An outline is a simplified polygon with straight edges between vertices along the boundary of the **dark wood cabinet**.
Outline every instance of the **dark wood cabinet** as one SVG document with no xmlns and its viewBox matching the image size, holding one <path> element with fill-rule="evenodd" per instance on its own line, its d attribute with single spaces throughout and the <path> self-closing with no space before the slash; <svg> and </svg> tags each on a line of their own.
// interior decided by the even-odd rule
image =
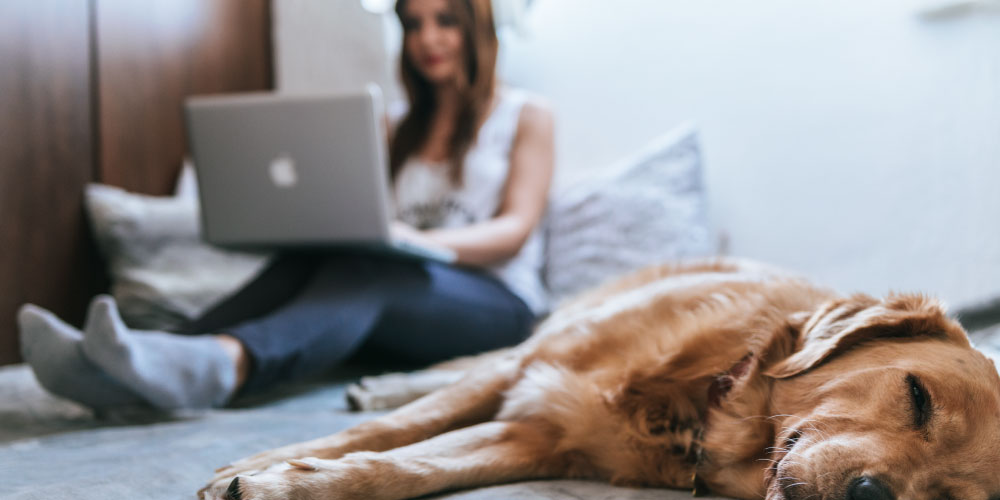
<svg viewBox="0 0 1000 500">
<path fill-rule="evenodd" d="M 101 182 L 148 194 L 164 194 L 170 191 L 186 150 L 180 103 L 186 95 L 271 89 L 271 1 L 267 0 L 13 0 L 0 2 L 0 365 L 19 361 L 16 312 L 21 303 L 30 302 L 46 307 L 72 322 L 80 323 L 91 296 L 107 287 L 104 269 L 91 239 L 82 204 L 83 187 L 89 182 Z"/>
<path fill-rule="evenodd" d="M 82 207 L 82 186 L 94 178 L 94 132 L 92 127 L 89 8 L 86 2 L 67 0 L 14 1 L 0 2 L 0 239 L 0 364 L 19 360 L 15 314 L 21 302 L 36 302 L 78 321 L 83 312 L 83 295 L 100 287 L 99 261 L 88 234 Z"/>
</svg>

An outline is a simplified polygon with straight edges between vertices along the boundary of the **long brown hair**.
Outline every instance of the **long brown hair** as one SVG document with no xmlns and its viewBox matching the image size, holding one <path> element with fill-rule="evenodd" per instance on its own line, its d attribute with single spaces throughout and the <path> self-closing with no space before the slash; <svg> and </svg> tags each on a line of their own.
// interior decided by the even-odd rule
<svg viewBox="0 0 1000 500">
<path fill-rule="evenodd" d="M 453 134 L 449 141 L 450 178 L 454 184 L 461 184 L 464 157 L 473 144 L 481 124 L 489 109 L 495 86 L 495 69 L 498 47 L 490 0 L 448 0 L 449 6 L 463 35 L 463 70 L 458 78 L 457 84 L 460 95 L 460 104 Z M 394 179 L 408 158 L 422 149 L 426 144 L 431 123 L 437 104 L 433 85 L 420 73 L 405 52 L 405 38 L 404 34 L 404 49 L 400 61 L 401 78 L 410 104 L 408 113 L 399 123 L 390 144 L 390 174 Z M 402 23 L 404 20 L 406 0 L 398 0 L 394 10 Z"/>
</svg>

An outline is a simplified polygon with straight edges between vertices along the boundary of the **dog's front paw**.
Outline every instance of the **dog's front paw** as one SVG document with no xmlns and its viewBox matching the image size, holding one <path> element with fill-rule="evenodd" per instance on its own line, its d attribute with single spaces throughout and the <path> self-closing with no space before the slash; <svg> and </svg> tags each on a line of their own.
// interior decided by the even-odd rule
<svg viewBox="0 0 1000 500">
<path fill-rule="evenodd" d="M 260 473 L 275 464 L 280 464 L 291 458 L 306 455 L 292 446 L 265 451 L 239 460 L 215 470 L 214 476 L 197 494 L 199 500 L 207 499 L 212 500 L 219 498 L 225 498 L 220 492 L 224 493 L 234 478 L 238 476 L 252 476 Z M 209 492 L 217 496 L 208 496 Z"/>
<path fill-rule="evenodd" d="M 214 478 L 197 492 L 196 497 L 199 500 L 234 500 L 241 497 L 238 490 L 239 484 L 239 476 L 234 477 L 230 477 Z M 235 491 L 229 491 L 231 486 Z"/>
<path fill-rule="evenodd" d="M 258 470 L 245 469 L 238 472 L 228 466 L 223 468 L 218 469 L 214 477 L 203 487 L 197 492 L 196 496 L 198 500 L 234 500 L 238 497 L 238 493 L 229 491 L 230 486 L 236 488 L 238 484 L 238 480 L 234 486 L 234 480 L 240 477 L 251 476 L 262 472 Z"/>
<path fill-rule="evenodd" d="M 329 461 L 312 458 L 303 458 L 277 463 L 262 471 L 240 474 L 233 477 L 216 478 L 198 493 L 199 500 L 281 500 L 336 499 L 335 493 L 330 487 L 334 479 Z"/>
</svg>

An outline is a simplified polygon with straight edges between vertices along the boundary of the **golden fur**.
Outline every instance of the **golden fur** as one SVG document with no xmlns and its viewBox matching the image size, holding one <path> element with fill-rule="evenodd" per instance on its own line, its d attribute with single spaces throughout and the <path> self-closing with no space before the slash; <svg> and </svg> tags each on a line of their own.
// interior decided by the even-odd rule
<svg viewBox="0 0 1000 500">
<path fill-rule="evenodd" d="M 869 500 L 854 488 L 863 477 L 884 485 L 885 500 L 991 500 L 1000 496 L 1000 379 L 993 364 L 971 347 L 964 332 L 932 299 L 915 295 L 892 295 L 882 300 L 863 295 L 844 297 L 757 265 L 732 260 L 649 268 L 583 295 L 560 308 L 522 345 L 475 361 L 462 379 L 380 418 L 327 437 L 265 452 L 224 467 L 201 493 L 207 498 L 280 499 L 403 499 L 445 490 L 535 478 L 596 478 L 623 485 L 705 489 L 719 495 L 748 499 L 791 500 L 826 499 Z"/>
</svg>

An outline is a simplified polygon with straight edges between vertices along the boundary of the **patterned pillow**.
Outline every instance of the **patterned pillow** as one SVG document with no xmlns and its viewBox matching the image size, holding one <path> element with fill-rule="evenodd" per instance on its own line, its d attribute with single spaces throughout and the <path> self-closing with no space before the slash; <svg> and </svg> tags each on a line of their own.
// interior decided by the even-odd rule
<svg viewBox="0 0 1000 500">
<path fill-rule="evenodd" d="M 148 329 L 174 329 L 193 319 L 256 275 L 266 263 L 267 256 L 221 250 L 201 241 L 199 229 L 199 205 L 192 189 L 192 172 L 185 168 L 175 196 L 161 197 L 131 193 L 118 188 L 99 184 L 88 185 L 85 194 L 85 203 L 100 250 L 109 267 L 113 294 L 119 304 L 123 318 L 130 327 Z"/>
<path fill-rule="evenodd" d="M 547 218 L 547 242 L 544 277 L 554 305 L 584 289 L 644 266 L 675 258 L 713 255 L 718 251 L 707 221 L 707 209 L 701 170 L 701 158 L 696 129 L 691 124 L 685 124 L 654 140 L 635 155 L 592 177 L 553 195 Z"/>
</svg>

